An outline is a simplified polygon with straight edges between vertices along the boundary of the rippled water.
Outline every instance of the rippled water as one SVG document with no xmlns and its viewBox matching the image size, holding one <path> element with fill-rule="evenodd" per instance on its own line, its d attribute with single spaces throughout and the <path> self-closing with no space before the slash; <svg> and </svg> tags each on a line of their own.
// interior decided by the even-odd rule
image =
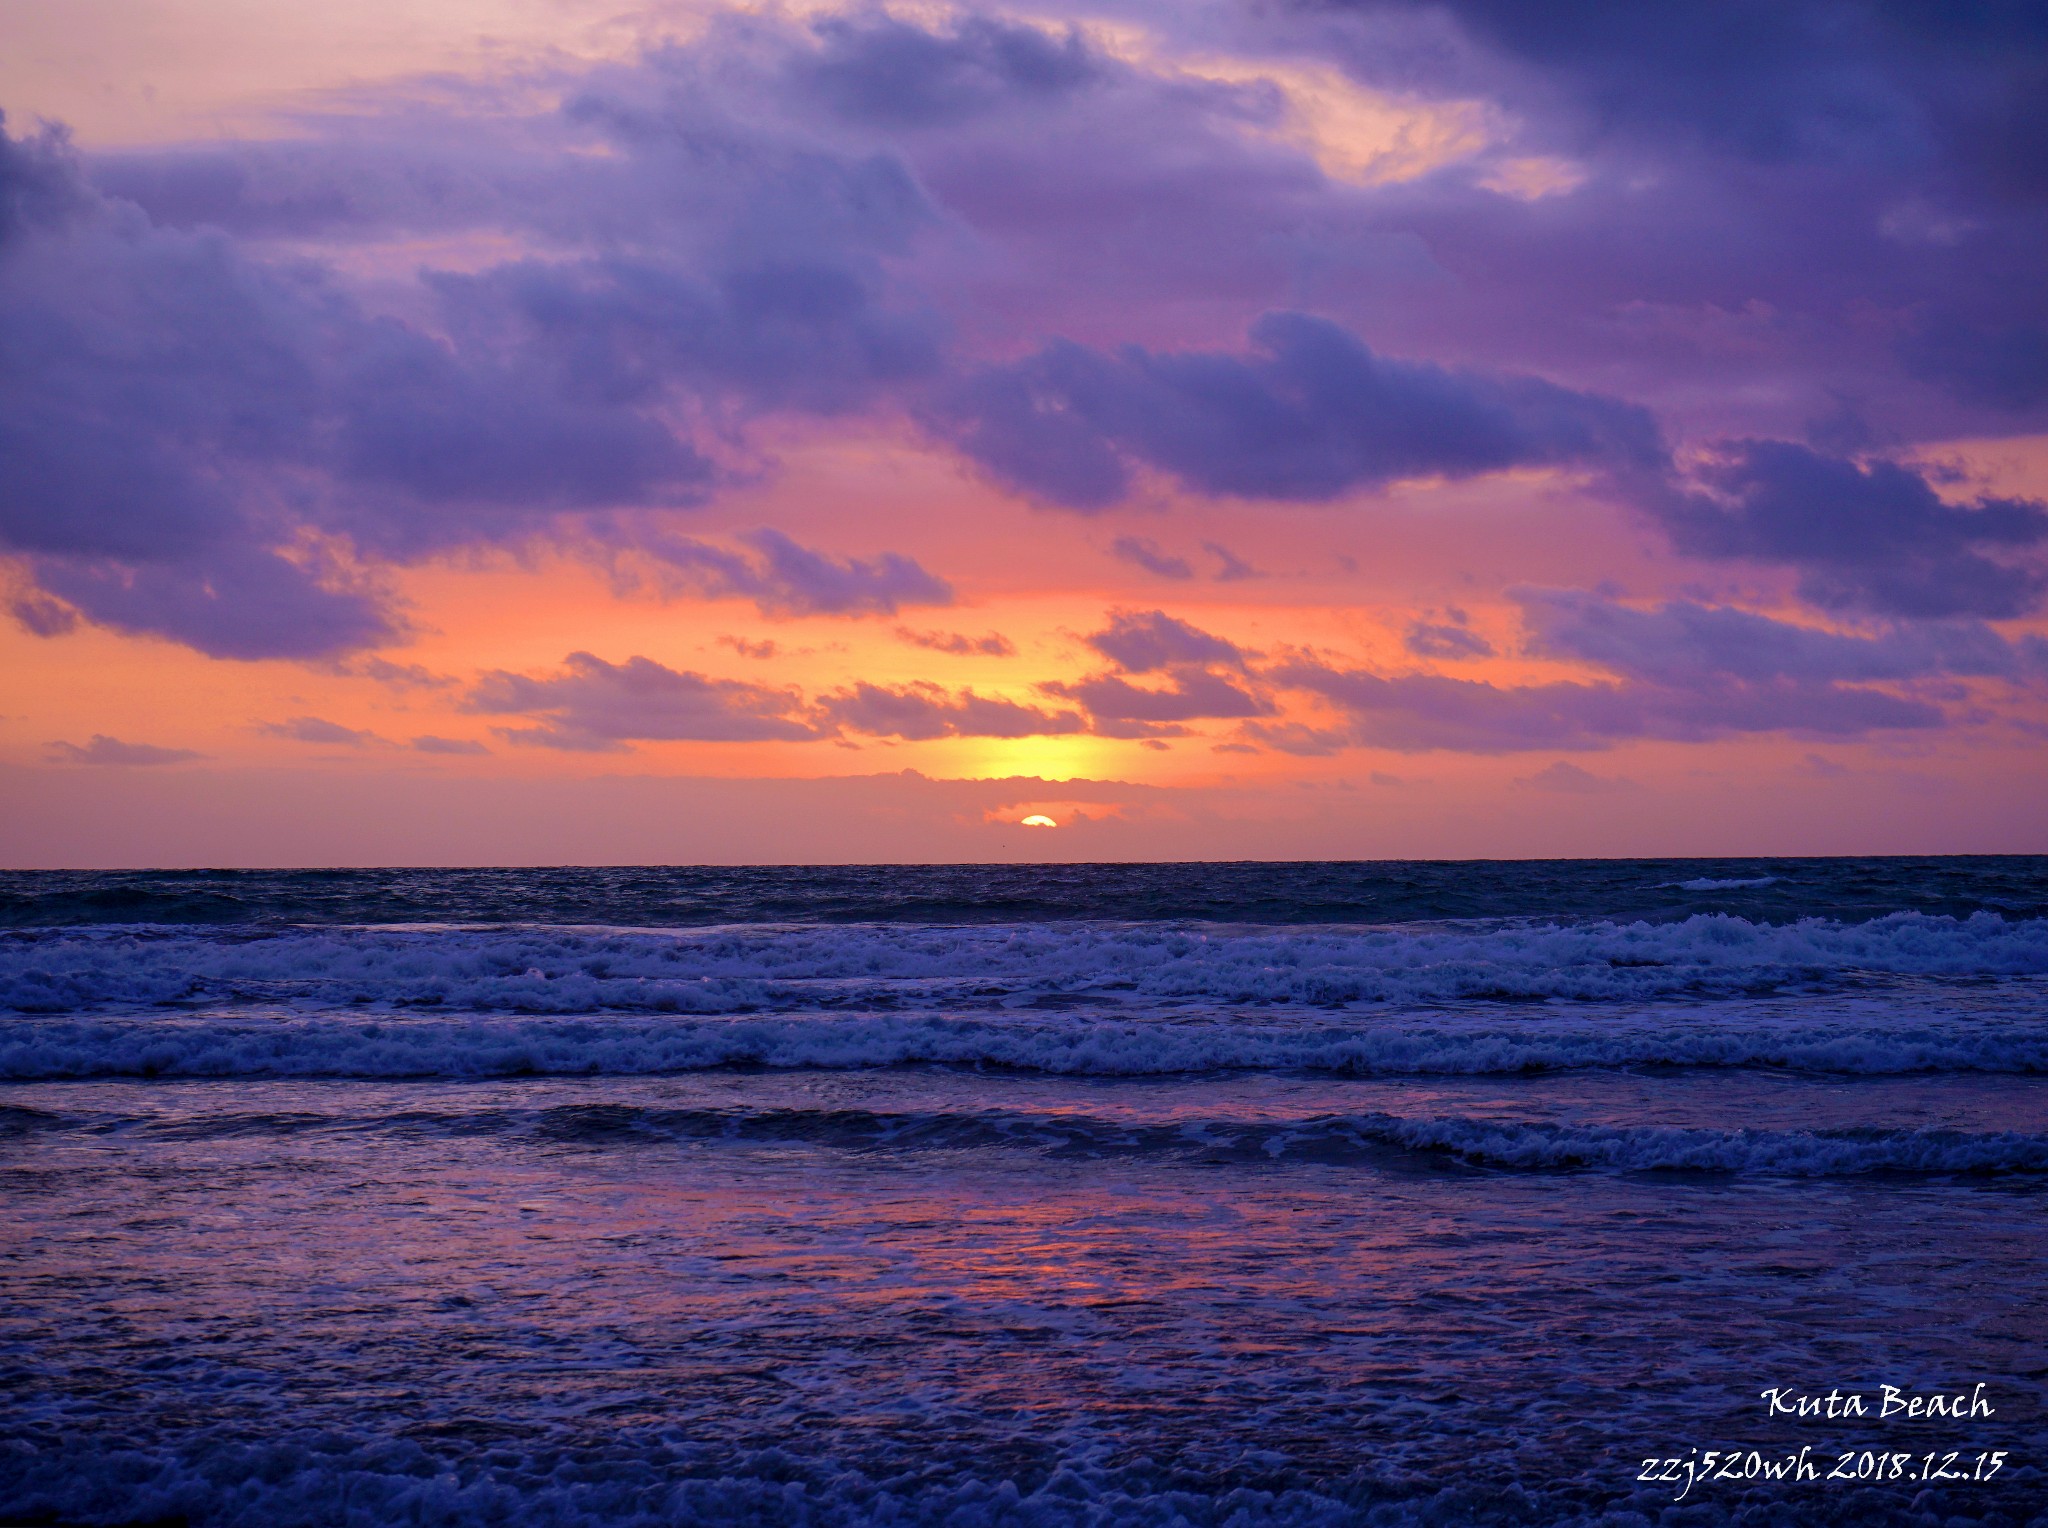
<svg viewBox="0 0 2048 1528">
<path fill-rule="evenodd" d="M 785 870 L 0 876 L 0 1374 L 0 1521 L 67 1523 L 2024 1523 L 2048 1521 L 2048 861 L 2012 860 Z M 1641 1482 L 1645 1459 L 1732 1448 L 1781 1459 L 1805 1446 L 1824 1471 L 1876 1449 L 1966 1470 L 2004 1450 L 1992 1479 L 1752 1481 Z M 1760 1391 L 1966 1390 L 1981 1382 L 1994 1414 L 1951 1420 L 1768 1417 Z"/>
</svg>

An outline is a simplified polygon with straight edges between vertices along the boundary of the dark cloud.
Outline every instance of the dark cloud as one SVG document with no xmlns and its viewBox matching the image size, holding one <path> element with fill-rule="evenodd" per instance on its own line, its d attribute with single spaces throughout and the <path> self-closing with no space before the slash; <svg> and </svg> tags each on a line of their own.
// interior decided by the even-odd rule
<svg viewBox="0 0 2048 1528">
<path fill-rule="evenodd" d="M 23 629 L 38 637 L 50 638 L 65 635 L 77 628 L 78 614 L 72 607 L 39 591 L 29 591 L 9 601 L 9 612 Z"/>
<path fill-rule="evenodd" d="M 410 746 L 414 751 L 438 755 L 463 756 L 485 755 L 491 751 L 486 745 L 471 739 L 456 739 L 433 735 L 420 735 L 411 739 Z"/>
<path fill-rule="evenodd" d="M 579 751 L 616 751 L 632 741 L 731 741 L 808 740 L 820 736 L 796 692 L 676 670 L 639 655 L 615 665 L 584 651 L 565 657 L 563 671 L 545 677 L 499 671 L 484 674 L 468 695 L 465 708 L 480 714 L 537 717 L 538 728 L 500 732 L 511 743 Z"/>
<path fill-rule="evenodd" d="M 1359 0 L 1265 8 L 1234 18 L 1232 38 L 1295 59 L 1318 53 L 1414 102 L 1506 107 L 1473 157 L 1403 182 L 1352 186 L 1270 132 L 1286 115 L 1282 85 L 1198 78 L 1105 54 L 1077 33 L 975 17 L 930 25 L 876 11 L 817 23 L 721 16 L 687 42 L 501 86 L 478 80 L 372 96 L 267 139 L 77 160 L 55 134 L 0 139 L 0 542 L 33 580 L 15 615 L 45 635 L 83 619 L 237 658 L 326 658 L 398 638 L 407 627 L 381 570 L 460 549 L 552 545 L 670 562 L 655 582 L 788 614 L 881 614 L 951 594 L 907 555 L 843 560 L 764 540 L 739 552 L 681 536 L 649 510 L 689 508 L 760 472 L 754 426 L 767 415 L 908 414 L 1007 486 L 1079 510 L 1123 503 L 1152 472 L 1202 496 L 1317 501 L 1414 478 L 1560 465 L 1615 477 L 1687 556 L 1790 566 L 1819 609 L 1902 619 L 1997 619 L 2031 610 L 2044 590 L 2042 507 L 2012 498 L 1949 506 L 1914 469 L 1744 438 L 1691 478 L 1670 478 L 1652 407 L 1674 441 L 1791 435 L 1833 408 L 1863 449 L 2040 427 L 2048 293 L 2038 274 L 2048 176 L 2048 46 L 2038 8 L 1986 0 L 1741 0 L 1671 18 L 1613 0 Z M 364 295 L 307 251 L 469 237 L 523 256 Z M 1496 180 L 1518 155 L 1568 155 L 1577 188 L 1524 199 Z M 1201 21 L 1159 16 L 1163 57 L 1210 46 Z M 1194 565 L 1130 536 L 1118 553 L 1168 576 Z M 1259 571 L 1212 542 L 1221 580 Z"/>
<path fill-rule="evenodd" d="M 1529 776 L 1517 777 L 1514 783 L 1520 787 L 1567 794 L 1610 794 L 1634 789 L 1634 782 L 1622 777 L 1605 777 L 1593 774 L 1567 761 L 1559 760 Z"/>
<path fill-rule="evenodd" d="M 544 749 L 557 752 L 613 754 L 631 752 L 631 745 L 625 741 L 560 727 L 496 727 L 491 729 L 498 738 L 515 747 Z"/>
<path fill-rule="evenodd" d="M 21 555 L 43 590 L 70 608 L 30 599 L 31 630 L 60 631 L 70 611 L 123 630 L 164 635 L 223 657 L 314 656 L 389 638 L 400 624 L 382 600 L 327 560 L 280 546 L 291 535 L 251 486 L 250 477 L 302 463 L 313 450 L 318 388 L 309 354 L 319 330 L 346 305 L 314 281 L 253 268 L 219 238 L 162 234 L 133 212 L 93 197 L 56 141 L 14 142 L 0 134 L 8 179 L 32 159 L 37 194 L 5 193 L 17 208 L 0 273 L 0 549 Z"/>
<path fill-rule="evenodd" d="M 2048 400 L 2048 326 L 2032 323 L 1979 326 L 1951 316 L 1925 321 L 1901 337 L 1896 349 L 1912 374 L 1939 383 L 1969 401 L 2016 412 L 2032 409 Z"/>
<path fill-rule="evenodd" d="M 124 741 L 101 734 L 94 734 L 84 746 L 63 740 L 47 744 L 46 753 L 54 762 L 82 765 L 149 766 L 175 763 L 205 758 L 204 754 L 191 750 Z"/>
<path fill-rule="evenodd" d="M 1117 675 L 1101 675 L 1070 682 L 1050 682 L 1039 686 L 1047 693 L 1082 703 L 1097 722 L 1174 723 L 1205 718 L 1244 718 L 1270 714 L 1275 707 L 1243 684 L 1198 668 L 1178 666 L 1169 673 L 1169 683 L 1162 687 L 1140 687 Z"/>
<path fill-rule="evenodd" d="M 393 402 L 380 388 L 350 393 L 346 357 L 382 345 L 441 360 L 432 383 L 406 398 L 434 421 L 467 408 L 546 446 L 565 442 L 530 410 L 500 419 L 503 391 L 482 400 L 436 344 L 363 317 L 343 296 L 302 271 L 278 272 L 250 263 L 218 236 L 160 231 L 131 209 L 92 198 L 72 172 L 75 192 L 65 216 L 16 241 L 0 271 L 0 545 L 25 556 L 40 585 L 91 619 L 120 629 L 164 635 L 220 657 L 315 657 L 391 639 L 400 627 L 386 600 L 335 560 L 293 548 L 302 525 L 285 506 L 330 522 L 336 514 L 286 484 L 309 468 L 345 479 L 361 464 L 349 442 L 367 426 L 363 408 Z M 418 425 L 406 448 L 419 464 L 462 458 L 461 443 L 431 424 Z"/>
<path fill-rule="evenodd" d="M 1845 633 L 1786 622 L 1741 609 L 1679 600 L 1644 609 L 1583 591 L 1511 590 L 1521 607 L 1531 653 L 1590 662 L 1620 674 L 1669 686 L 1693 686 L 1728 678 L 1747 683 L 1860 683 L 1925 679 L 1946 676 L 2026 679 L 2035 669 L 2034 653 L 2026 641 L 2013 642 L 1980 621 L 1894 623 L 1873 634 Z"/>
<path fill-rule="evenodd" d="M 1248 665 L 1253 654 L 1224 639 L 1159 611 L 1111 610 L 1107 627 L 1082 639 L 1120 672 L 1040 684 L 1042 691 L 1086 706 L 1093 731 L 1105 736 L 1138 737 L 1185 734 L 1181 723 L 1199 719 L 1237 719 L 1271 715 L 1275 707 L 1250 677 Z M 1158 675 L 1166 682 L 1142 686 L 1131 683 L 1124 674 Z"/>
<path fill-rule="evenodd" d="M 1012 657 L 1017 651 L 1011 640 L 999 633 L 987 633 L 980 637 L 973 637 L 957 632 L 915 630 L 905 626 L 898 626 L 894 633 L 898 639 L 913 646 L 957 656 Z"/>
<path fill-rule="evenodd" d="M 1885 459 L 1861 464 L 1782 441 L 1741 441 L 1695 470 L 1700 487 L 1671 486 L 1646 495 L 1649 509 L 1681 552 L 1692 556 L 1780 563 L 1800 570 L 1802 596 L 1822 608 L 1913 618 L 2017 616 L 2036 606 L 2048 582 L 2038 551 L 2048 540 L 2048 508 L 2035 501 L 1985 496 L 1961 507 L 1944 502 L 1923 472 Z"/>
<path fill-rule="evenodd" d="M 946 126 L 1007 107 L 1039 109 L 1099 78 L 1103 68 L 1074 29 L 1056 37 L 1036 28 L 978 16 L 961 19 L 945 32 L 934 32 L 880 13 L 854 18 L 829 18 L 813 23 L 820 48 L 794 70 L 801 88 L 814 92 L 834 114 L 863 123 L 902 128 Z"/>
<path fill-rule="evenodd" d="M 844 732 L 909 740 L 961 737 L 1013 738 L 1080 733 L 1089 725 L 1076 711 L 1050 710 L 925 682 L 893 687 L 861 682 L 806 702 L 797 691 L 680 672 L 640 656 L 614 665 L 585 652 L 567 657 L 564 671 L 548 677 L 498 672 L 484 675 L 466 700 L 471 712 L 537 718 L 542 725 L 526 729 L 498 729 L 507 742 L 573 751 L 612 752 L 644 740 L 749 741 L 814 741 Z"/>
<path fill-rule="evenodd" d="M 1147 673 L 1175 666 L 1226 665 L 1242 669 L 1249 655 L 1230 641 L 1206 632 L 1158 610 L 1146 612 L 1120 609 L 1109 612 L 1109 626 L 1083 638 L 1086 644 L 1126 673 Z"/>
<path fill-rule="evenodd" d="M 351 728 L 319 717 L 299 716 L 280 722 L 260 723 L 256 730 L 267 735 L 310 744 L 359 748 L 383 741 L 374 732 Z"/>
<path fill-rule="evenodd" d="M 342 661 L 332 665 L 333 671 L 341 674 L 364 677 L 398 689 L 448 690 L 459 683 L 452 677 L 434 672 L 418 664 L 408 663 L 402 664 L 371 655 Z"/>
<path fill-rule="evenodd" d="M 1187 580 L 1193 578 L 1193 569 L 1185 559 L 1168 554 L 1153 539 L 1133 536 L 1120 536 L 1111 543 L 1111 554 L 1118 559 L 1132 564 L 1158 576 L 1174 580 Z"/>
<path fill-rule="evenodd" d="M 2038 337 L 2048 333 L 2048 288 L 2034 275 L 2048 222 L 2048 38 L 2038 6 L 1983 0 L 1949 6 L 1913 0 L 1740 0 L 1671 17 L 1613 0 L 1308 1 L 1278 13 L 1363 80 L 1440 101 L 1488 99 L 1512 113 L 1517 125 L 1486 154 L 1376 197 L 1375 226 L 1413 232 L 1452 278 L 1424 302 L 1362 295 L 1342 311 L 1348 322 L 1397 353 L 1454 354 L 1615 392 L 1655 408 L 1673 437 L 1789 436 L 1836 398 L 1851 398 L 1879 444 L 2038 430 L 2048 398 L 2039 388 Z M 1531 200 L 1489 192 L 1499 167 L 1521 154 L 1565 159 L 1579 186 Z"/>
<path fill-rule="evenodd" d="M 1094 716 L 1089 719 L 1088 731 L 1094 735 L 1107 738 L 1148 742 L 1160 739 L 1193 736 L 1193 730 L 1177 722 L 1165 722 L 1101 716 Z"/>
<path fill-rule="evenodd" d="M 1301 313 L 1269 313 L 1252 325 L 1250 356 L 1204 351 L 1157 352 L 1131 345 L 1112 355 L 1061 341 L 1026 360 L 973 375 L 934 407 L 932 422 L 1001 482 L 1052 503 L 1083 510 L 1104 509 L 1130 493 L 1132 462 L 1167 471 L 1197 493 L 1312 501 L 1421 476 L 1466 477 L 1518 466 L 1561 464 L 1647 468 L 1663 460 L 1657 427 L 1641 409 L 1530 377 L 1459 370 L 1378 356 L 1338 324 Z"/>
<path fill-rule="evenodd" d="M 336 432 L 328 469 L 355 494 L 322 517 L 366 548 L 406 559 L 465 543 L 530 535 L 560 514 L 630 504 L 686 504 L 701 498 L 715 475 L 711 464 L 658 419 L 636 407 L 573 395 L 545 367 L 514 365 L 487 355 L 464 355 L 449 344 L 392 324 L 376 324 L 346 357 L 320 407 L 331 410 Z"/>
<path fill-rule="evenodd" d="M 277 552 L 224 543 L 192 558 L 162 564 L 61 557 L 33 558 L 29 564 L 45 588 L 97 623 L 126 632 L 167 638 L 214 657 L 247 660 L 270 658 L 313 659 L 398 639 L 407 626 L 378 590 L 344 574 L 327 573 L 319 558 L 295 559 Z"/>
<path fill-rule="evenodd" d="M 1924 729 L 1940 726 L 1946 718 L 1937 705 L 1875 689 L 1815 683 L 1740 684 L 1733 682 L 1677 688 L 1645 683 L 1553 683 L 1511 686 L 1432 675 L 1383 676 L 1302 657 L 1280 664 L 1265 675 L 1271 682 L 1317 695 L 1346 716 L 1346 726 L 1321 733 L 1320 741 L 1415 751 L 1442 749 L 1478 753 L 1503 753 L 1548 749 L 1596 750 L 1622 741 L 1650 738 L 1695 741 L 1736 734 L 1785 731 L 1799 735 L 1853 737 L 1885 729 Z"/>
<path fill-rule="evenodd" d="M 0 111 L 0 250 L 28 230 L 59 224 L 77 210 L 84 197 L 69 154 L 69 144 L 59 128 L 45 124 L 32 134 L 17 138 L 7 134 L 5 113 Z"/>
<path fill-rule="evenodd" d="M 953 601 L 952 587 L 908 557 L 888 551 L 871 558 L 839 557 L 801 545 L 780 532 L 765 528 L 739 537 L 756 554 L 752 557 L 687 537 L 643 527 L 631 533 L 624 545 L 655 560 L 664 584 L 688 589 L 707 598 L 736 597 L 751 599 L 762 613 L 773 617 L 895 615 L 904 606 L 943 606 Z"/>
<path fill-rule="evenodd" d="M 928 314 L 883 312 L 863 235 L 787 253 L 765 232 L 705 253 L 701 266 L 629 255 L 512 263 L 424 282 L 429 324 L 374 314 L 314 265 L 261 260 L 217 229 L 171 227 L 90 188 L 60 140 L 0 138 L 0 207 L 7 247 L 0 273 L 0 550 L 20 555 L 41 591 L 14 607 L 32 630 L 56 633 L 73 614 L 122 630 L 164 636 L 223 658 L 323 658 L 395 639 L 404 618 L 358 562 L 407 562 L 448 550 L 547 539 L 583 545 L 589 517 L 620 508 L 694 504 L 719 486 L 722 471 L 683 427 L 692 413 L 838 412 L 932 366 L 936 332 Z M 904 603 L 944 603 L 950 592 L 906 557 L 837 561 L 761 532 L 755 563 L 677 541 L 681 562 L 717 592 L 743 593 L 780 614 L 890 613 Z M 839 179 L 842 203 L 871 172 L 831 159 L 812 181 Z M 734 217 L 762 216 L 765 207 L 743 196 Z"/>
<path fill-rule="evenodd" d="M 935 684 L 917 683 L 893 689 L 861 682 L 846 690 L 820 697 L 815 708 L 825 722 L 859 733 L 912 740 L 957 737 L 1019 738 L 1028 736 L 1073 734 L 1088 730 L 1083 718 L 1071 711 L 1050 712 L 999 698 L 979 696 L 971 688 L 954 694 Z"/>
<path fill-rule="evenodd" d="M 1203 541 L 1203 549 L 1218 561 L 1218 570 L 1211 577 L 1218 582 L 1233 582 L 1264 578 L 1270 575 L 1242 559 L 1216 541 Z"/>
<path fill-rule="evenodd" d="M 1433 0 L 1431 9 L 1450 18 L 1476 47 L 1518 67 L 1487 79 L 1498 93 L 1576 129 L 1582 137 L 1660 141 L 1767 165 L 1810 159 L 1838 166 L 1913 170 L 1940 163 L 1985 194 L 2037 198 L 2048 193 L 2047 17 L 2021 0 L 1741 0 L 1669 13 L 1611 0 Z M 1322 0 L 1318 8 L 1364 14 L 1417 11 L 1415 0 Z"/>
<path fill-rule="evenodd" d="M 510 350 L 525 372 L 547 377 L 569 395 L 616 414 L 622 404 L 654 402 L 672 390 L 732 400 L 748 408 L 833 414 L 857 407 L 881 388 L 927 376 L 937 369 L 944 326 L 929 311 L 889 309 L 864 258 L 824 249 L 697 272 L 649 257 L 509 263 L 475 276 L 439 275 L 432 284 L 466 337 Z"/>
<path fill-rule="evenodd" d="M 1417 620 L 1410 623 L 1404 635 L 1404 648 L 1419 656 L 1454 660 L 1490 657 L 1495 651 L 1491 643 L 1482 636 L 1470 630 L 1462 619 L 1447 621 Z"/>
<path fill-rule="evenodd" d="M 1251 721 L 1241 729 L 1242 738 L 1253 739 L 1263 748 L 1297 757 L 1329 757 L 1355 745 L 1357 738 L 1346 728 L 1316 727 L 1304 723 Z M 1253 743 L 1241 741 L 1217 750 L 1256 753 L 1264 750 Z"/>
<path fill-rule="evenodd" d="M 1949 720 L 1939 701 L 1961 697 L 1953 681 L 1982 676 L 2022 682 L 2047 673 L 2031 639 L 2011 640 L 1980 622 L 1892 623 L 1872 633 L 1839 632 L 1778 620 L 1750 611 L 1681 600 L 1638 609 L 1600 592 L 1515 590 L 1532 655 L 1593 664 L 1613 679 L 1509 685 L 1426 674 L 1388 676 L 1344 667 L 1308 654 L 1289 657 L 1259 673 L 1265 683 L 1317 695 L 1345 717 L 1342 725 L 1252 722 L 1246 733 L 1279 751 L 1314 755 L 1360 744 L 1414 751 L 1442 749 L 1484 753 L 1596 749 L 1636 739 L 1695 741 L 1759 732 L 1849 739 L 1890 730 L 1925 730 Z"/>
</svg>

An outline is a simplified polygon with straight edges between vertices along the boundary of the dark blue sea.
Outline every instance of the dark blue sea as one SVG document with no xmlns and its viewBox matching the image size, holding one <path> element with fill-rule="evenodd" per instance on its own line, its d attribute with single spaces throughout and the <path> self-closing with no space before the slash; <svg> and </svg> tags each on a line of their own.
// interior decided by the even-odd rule
<svg viewBox="0 0 2048 1528">
<path fill-rule="evenodd" d="M 1187 1524 L 2020 1525 L 2048 1517 L 2048 858 L 0 874 L 0 1524 L 219 1525 Z"/>
</svg>

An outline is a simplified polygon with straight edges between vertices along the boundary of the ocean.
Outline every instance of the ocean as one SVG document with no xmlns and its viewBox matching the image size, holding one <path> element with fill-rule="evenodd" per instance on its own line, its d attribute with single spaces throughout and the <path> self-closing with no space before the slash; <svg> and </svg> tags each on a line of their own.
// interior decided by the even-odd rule
<svg viewBox="0 0 2048 1528">
<path fill-rule="evenodd" d="M 0 874 L 0 1524 L 131 1525 L 1178 1524 L 2032 1524 L 2048 1510 L 2048 858 Z"/>
</svg>

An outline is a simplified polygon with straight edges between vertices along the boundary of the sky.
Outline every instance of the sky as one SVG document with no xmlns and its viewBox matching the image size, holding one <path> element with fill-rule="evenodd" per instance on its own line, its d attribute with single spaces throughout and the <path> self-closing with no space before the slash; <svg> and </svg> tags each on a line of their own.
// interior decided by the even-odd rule
<svg viewBox="0 0 2048 1528">
<path fill-rule="evenodd" d="M 2048 12 L 2024 0 L 1742 0 L 1682 9 L 1604 0 L 1059 0 L 1009 5 L 467 0 L 287 8 L 257 0 L 0 0 L 0 863 L 18 867 L 1475 857 L 2048 851 Z"/>
</svg>

